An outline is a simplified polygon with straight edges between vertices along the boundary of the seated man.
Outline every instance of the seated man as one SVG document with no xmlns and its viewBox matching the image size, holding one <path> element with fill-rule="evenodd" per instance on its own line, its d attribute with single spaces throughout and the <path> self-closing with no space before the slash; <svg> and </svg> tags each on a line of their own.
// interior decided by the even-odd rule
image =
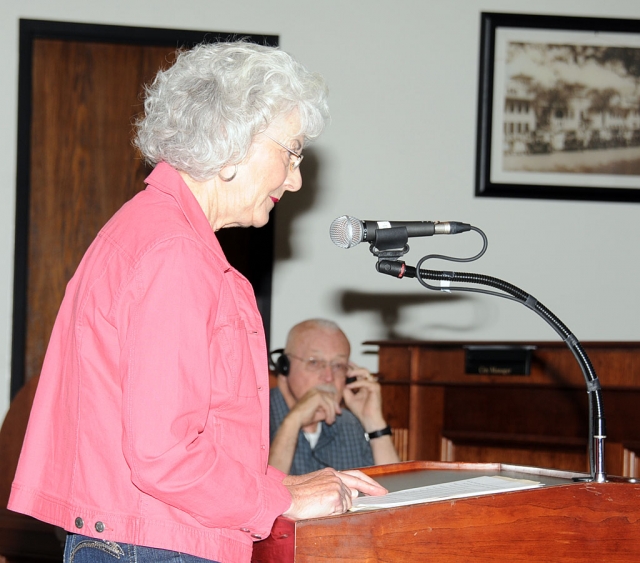
<svg viewBox="0 0 640 563">
<path fill-rule="evenodd" d="M 269 464 L 288 474 L 303 474 L 327 467 L 342 470 L 373 465 L 398 462 L 399 458 L 392 442 L 390 429 L 382 416 L 380 384 L 369 372 L 349 361 L 350 345 L 345 335 L 335 323 L 320 319 L 303 321 L 292 328 L 288 336 L 284 354 L 276 360 L 277 386 L 270 391 L 270 436 L 271 444 Z"/>
</svg>

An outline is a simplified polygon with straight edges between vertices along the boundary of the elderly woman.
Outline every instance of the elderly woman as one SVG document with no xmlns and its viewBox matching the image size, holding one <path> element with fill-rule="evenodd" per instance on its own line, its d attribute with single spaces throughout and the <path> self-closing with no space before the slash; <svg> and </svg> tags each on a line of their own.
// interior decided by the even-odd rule
<svg viewBox="0 0 640 563">
<path fill-rule="evenodd" d="M 269 213 L 286 192 L 301 189 L 300 155 L 305 143 L 319 135 L 327 118 L 326 89 L 320 77 L 305 70 L 288 55 L 276 49 L 241 42 L 200 46 L 180 54 L 172 68 L 159 73 L 147 92 L 144 117 L 138 124 L 137 147 L 155 168 L 146 181 L 147 188 L 122 207 L 99 233 L 69 284 L 49 344 L 9 505 L 14 509 L 68 530 L 65 561 L 229 561 L 250 561 L 253 541 L 266 537 L 278 514 L 301 518 L 340 513 L 349 508 L 356 491 L 381 495 L 385 490 L 360 472 L 340 473 L 330 470 L 292 478 L 268 466 L 269 444 L 267 355 L 262 325 L 250 283 L 228 264 L 215 236 L 217 230 L 231 226 L 260 227 L 268 221 Z"/>
</svg>

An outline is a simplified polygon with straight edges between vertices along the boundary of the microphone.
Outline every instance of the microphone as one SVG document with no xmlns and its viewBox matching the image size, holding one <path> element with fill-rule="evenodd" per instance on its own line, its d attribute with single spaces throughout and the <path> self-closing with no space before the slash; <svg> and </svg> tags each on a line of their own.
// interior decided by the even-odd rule
<svg viewBox="0 0 640 563">
<path fill-rule="evenodd" d="M 347 249 L 352 247 L 364 241 L 375 242 L 378 231 L 393 228 L 405 228 L 408 237 L 432 236 L 436 234 L 455 234 L 468 231 L 472 228 L 469 224 L 457 222 L 406 221 L 382 221 L 362 220 L 346 215 L 334 219 L 330 227 L 330 236 L 332 241 L 336 246 Z"/>
</svg>

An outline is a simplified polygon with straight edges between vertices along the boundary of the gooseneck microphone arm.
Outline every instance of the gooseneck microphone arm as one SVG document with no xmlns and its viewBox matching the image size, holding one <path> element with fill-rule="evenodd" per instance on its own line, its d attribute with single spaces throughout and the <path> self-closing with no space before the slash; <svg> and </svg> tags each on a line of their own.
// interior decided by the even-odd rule
<svg viewBox="0 0 640 563">
<path fill-rule="evenodd" d="M 586 382 L 589 401 L 589 455 L 590 481 L 605 482 L 606 478 L 604 455 L 604 441 L 606 437 L 605 420 L 600 382 L 589 358 L 579 341 L 562 321 L 533 296 L 513 285 L 497 278 L 480 274 L 427 270 L 419 269 L 423 262 L 431 256 L 427 256 L 422 258 L 416 267 L 407 266 L 400 260 L 380 260 L 377 266 L 377 271 L 396 277 L 417 278 L 422 285 L 430 290 L 443 291 L 467 291 L 485 293 L 514 300 L 524 305 L 539 315 L 558 333 L 573 354 L 581 369 Z M 504 293 L 448 285 L 451 283 L 470 283 L 487 286 L 498 289 Z M 445 285 L 440 287 L 428 284 L 426 279 L 443 281 Z"/>
<path fill-rule="evenodd" d="M 333 243 L 343 248 L 349 248 L 365 240 L 370 242 L 370 252 L 379 258 L 376 267 L 377 271 L 398 278 L 417 278 L 421 285 L 430 290 L 447 292 L 460 291 L 481 293 L 517 301 L 535 312 L 555 330 L 571 351 L 579 365 L 585 379 L 589 402 L 589 457 L 590 481 L 606 482 L 604 443 L 606 433 L 603 403 L 600 383 L 590 360 L 579 341 L 562 321 L 534 297 L 516 286 L 497 278 L 480 274 L 429 270 L 420 268 L 427 259 L 441 259 L 459 262 L 468 262 L 476 260 L 484 254 L 487 248 L 487 237 L 481 230 L 468 224 L 452 222 L 444 223 L 428 223 L 383 222 L 361 221 L 349 216 L 341 216 L 332 223 L 330 233 Z M 483 238 L 483 247 L 479 253 L 469 258 L 459 258 L 435 254 L 424 256 L 415 267 L 408 266 L 399 258 L 409 251 L 408 236 L 430 236 L 434 234 L 454 234 L 468 231 L 476 231 Z M 453 283 L 467 283 L 491 287 L 499 291 L 451 285 Z M 430 285 L 426 280 L 440 281 L 441 285 Z M 409 233 L 408 226 L 413 229 L 415 224 L 418 230 Z"/>
</svg>

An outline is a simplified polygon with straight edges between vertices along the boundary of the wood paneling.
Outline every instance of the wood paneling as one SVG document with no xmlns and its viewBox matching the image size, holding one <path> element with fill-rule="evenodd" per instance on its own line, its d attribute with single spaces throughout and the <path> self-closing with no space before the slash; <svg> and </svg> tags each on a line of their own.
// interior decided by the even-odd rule
<svg viewBox="0 0 640 563">
<path fill-rule="evenodd" d="M 9 511 L 6 507 L 26 428 L 38 381 L 37 375 L 23 387 L 13 400 L 0 430 L 0 562 L 3 562 L 3 556 L 7 556 L 10 563 L 20 562 L 62 561 L 62 549 L 61 540 L 53 526 L 26 516 Z"/>
</svg>

